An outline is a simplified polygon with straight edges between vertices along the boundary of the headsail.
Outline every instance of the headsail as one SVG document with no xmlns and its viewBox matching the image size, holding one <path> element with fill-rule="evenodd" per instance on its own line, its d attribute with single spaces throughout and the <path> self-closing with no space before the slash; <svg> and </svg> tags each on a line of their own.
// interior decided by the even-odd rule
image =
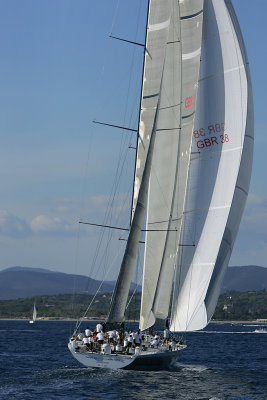
<svg viewBox="0 0 267 400">
<path fill-rule="evenodd" d="M 196 249 L 183 248 L 178 261 L 178 271 L 174 295 L 175 302 L 173 308 L 171 330 L 184 331 L 202 329 L 209 322 L 215 307 L 224 273 L 228 263 L 246 200 L 251 172 L 253 144 L 253 119 L 251 87 L 248 66 L 243 42 L 236 18 L 230 1 L 210 0 L 204 2 L 203 39 L 197 108 L 192 153 L 199 151 L 200 155 L 192 155 L 183 227 L 183 242 L 191 239 L 193 233 L 196 241 Z"/>
<path fill-rule="evenodd" d="M 167 318 L 169 309 L 174 269 L 176 263 L 177 249 L 179 243 L 186 188 L 195 109 L 195 103 L 200 60 L 203 0 L 188 0 L 183 2 L 172 1 L 172 9 L 166 55 L 164 67 L 163 80 L 157 124 L 157 135 L 155 144 L 150 182 L 147 218 L 147 229 L 154 229 L 165 230 L 165 232 L 148 232 L 146 236 L 145 258 L 140 323 L 141 329 L 146 329 L 154 323 L 156 318 Z"/>
</svg>

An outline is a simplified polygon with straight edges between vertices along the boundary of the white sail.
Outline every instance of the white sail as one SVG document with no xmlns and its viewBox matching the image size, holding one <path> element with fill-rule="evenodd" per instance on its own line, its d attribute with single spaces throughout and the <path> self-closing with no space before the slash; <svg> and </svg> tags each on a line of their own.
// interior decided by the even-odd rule
<svg viewBox="0 0 267 400">
<path fill-rule="evenodd" d="M 37 312 L 35 304 L 34 303 L 33 315 L 32 320 L 35 321 L 37 316 Z"/>
<path fill-rule="evenodd" d="M 151 0 L 150 4 L 147 29 L 145 61 L 141 108 L 139 128 L 139 153 L 142 153 L 142 157 L 137 156 L 136 169 L 138 172 L 135 182 L 134 203 L 134 210 L 131 227 L 119 275 L 116 284 L 109 313 L 107 319 L 107 323 L 116 323 L 124 321 L 124 315 L 138 248 L 139 240 L 147 202 L 147 196 L 156 132 L 156 122 L 158 114 L 159 96 L 161 90 L 163 69 L 170 21 L 170 1 L 164 2 L 164 4 L 159 0 Z M 147 73 L 149 78 L 146 79 Z"/>
<path fill-rule="evenodd" d="M 34 302 L 33 313 L 32 320 L 29 321 L 30 324 L 32 324 L 36 321 L 37 313 L 36 307 Z"/>
<path fill-rule="evenodd" d="M 136 159 L 136 164 L 134 184 L 133 203 L 133 208 L 132 215 L 134 214 L 145 163 L 148 148 L 152 129 L 154 124 L 156 110 L 160 93 L 165 55 L 171 15 L 171 4 L 173 0 L 167 0 L 163 2 L 160 0 L 149 0 L 149 10 L 146 37 L 145 53 L 143 77 L 140 116 L 138 134 L 138 147 Z"/>
<path fill-rule="evenodd" d="M 245 203 L 251 171 L 253 140 L 253 123 L 251 89 L 247 62 L 241 36 L 230 1 L 209 0 L 204 2 L 203 36 L 200 73 L 196 115 L 185 212 L 183 222 L 183 241 L 195 240 L 196 248 L 183 247 L 178 260 L 171 329 L 177 331 L 187 331 L 201 329 L 206 326 L 213 313 L 224 271 L 228 262 Z"/>
<path fill-rule="evenodd" d="M 202 25 L 202 11 L 203 1 L 188 0 L 183 2 L 172 1 L 171 8 L 172 9 L 162 85 L 160 96 L 160 104 L 156 130 L 157 134 L 155 144 L 150 182 L 147 217 L 147 232 L 145 244 L 145 256 L 140 321 L 140 328 L 145 329 L 152 325 L 156 318 L 166 318 L 168 314 L 172 287 L 172 283 L 178 243 L 179 243 L 181 222 L 183 211 L 190 153 L 199 67 Z M 160 230 L 153 233 L 149 230 Z"/>
</svg>

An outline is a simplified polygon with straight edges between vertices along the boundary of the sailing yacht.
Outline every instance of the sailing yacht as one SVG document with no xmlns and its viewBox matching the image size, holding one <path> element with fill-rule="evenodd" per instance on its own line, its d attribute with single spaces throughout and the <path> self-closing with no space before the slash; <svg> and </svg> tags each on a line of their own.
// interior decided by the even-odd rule
<svg viewBox="0 0 267 400">
<path fill-rule="evenodd" d="M 31 320 L 28 322 L 32 324 L 36 321 L 37 313 L 36 306 L 34 302 L 33 313 L 32 320 Z"/>
<path fill-rule="evenodd" d="M 178 359 L 178 352 L 186 346 L 178 342 L 174 348 L 161 341 L 156 348 L 152 346 L 149 331 L 154 325 L 165 325 L 167 318 L 172 335 L 203 329 L 210 321 L 215 309 L 223 279 L 231 254 L 248 194 L 253 154 L 253 105 L 249 66 L 240 28 L 230 0 L 149 0 L 145 44 L 142 89 L 140 107 L 131 225 L 123 259 L 105 324 L 106 330 L 116 329 L 124 335 L 125 310 L 136 259 L 143 222 L 146 217 L 146 231 L 139 329 L 143 335 L 141 344 L 130 354 L 120 347 L 116 348 L 103 343 L 98 349 L 87 349 L 77 337 L 77 328 L 68 345 L 73 356 L 82 364 L 89 367 L 118 368 L 167 367 Z"/>
</svg>

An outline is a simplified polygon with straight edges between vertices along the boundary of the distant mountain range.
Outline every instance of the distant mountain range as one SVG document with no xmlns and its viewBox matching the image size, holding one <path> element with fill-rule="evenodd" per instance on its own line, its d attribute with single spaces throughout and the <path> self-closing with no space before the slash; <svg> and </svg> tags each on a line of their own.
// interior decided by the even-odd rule
<svg viewBox="0 0 267 400">
<path fill-rule="evenodd" d="M 10 267 L 0 272 L 0 300 L 8 300 L 20 298 L 32 297 L 38 295 L 47 295 L 77 293 L 83 293 L 94 294 L 99 287 L 101 282 L 82 275 L 75 275 L 51 271 L 46 269 L 23 267 Z M 242 291 L 251 291 L 267 289 L 267 268 L 256 266 L 244 266 L 242 267 L 230 267 L 227 271 L 222 288 L 222 293 L 231 290 Z M 115 282 L 104 282 L 101 288 L 101 292 L 112 292 Z M 133 283 L 132 288 L 136 287 Z"/>
</svg>

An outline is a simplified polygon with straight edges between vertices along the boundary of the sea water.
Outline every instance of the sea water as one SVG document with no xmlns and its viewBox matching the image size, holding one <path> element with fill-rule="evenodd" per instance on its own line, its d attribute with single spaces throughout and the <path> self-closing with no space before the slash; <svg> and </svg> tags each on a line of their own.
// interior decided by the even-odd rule
<svg viewBox="0 0 267 400">
<path fill-rule="evenodd" d="M 0 321 L 0 399 L 22 400 L 35 399 L 41 400 L 66 399 L 118 399 L 163 400 L 168 399 L 195 400 L 199 399 L 220 400 L 260 400 L 267 399 L 267 331 L 267 326 L 262 324 L 210 324 L 204 331 L 188 333 L 186 339 L 188 347 L 179 353 L 180 357 L 176 365 L 169 371 L 135 371 L 90 369 L 83 367 L 74 360 L 67 347 L 68 340 L 76 323 L 69 322 L 38 321 L 32 325 L 25 321 Z M 86 324 L 92 328 L 92 323 Z"/>
</svg>

